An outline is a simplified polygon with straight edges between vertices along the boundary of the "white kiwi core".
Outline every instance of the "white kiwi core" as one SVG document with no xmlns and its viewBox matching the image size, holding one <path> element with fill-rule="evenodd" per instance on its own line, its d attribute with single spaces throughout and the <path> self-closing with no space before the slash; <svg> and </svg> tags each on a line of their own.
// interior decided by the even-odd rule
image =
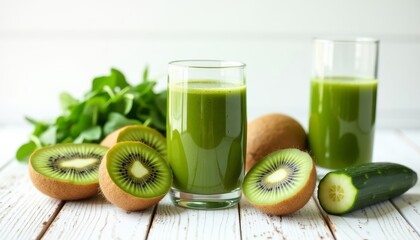
<svg viewBox="0 0 420 240">
<path fill-rule="evenodd" d="M 141 178 L 149 173 L 149 170 L 143 166 L 143 164 L 139 161 L 135 161 L 130 168 L 130 172 L 133 176 L 137 178 Z"/>
<path fill-rule="evenodd" d="M 95 158 L 90 158 L 84 159 L 80 158 L 76 158 L 74 159 L 70 159 L 65 161 L 61 161 L 59 162 L 59 166 L 63 168 L 71 168 L 80 169 L 84 169 L 91 165 L 98 163 L 99 160 Z"/>
<path fill-rule="evenodd" d="M 283 180 L 288 178 L 288 177 L 291 173 L 290 169 L 282 168 L 281 168 L 266 176 L 265 181 L 269 184 L 276 184 L 283 181 Z"/>
</svg>

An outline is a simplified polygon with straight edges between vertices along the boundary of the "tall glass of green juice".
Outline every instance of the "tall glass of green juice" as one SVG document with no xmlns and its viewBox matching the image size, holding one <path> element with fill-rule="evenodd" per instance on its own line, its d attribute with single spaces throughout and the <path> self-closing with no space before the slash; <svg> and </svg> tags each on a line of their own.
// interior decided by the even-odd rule
<svg viewBox="0 0 420 240">
<path fill-rule="evenodd" d="M 186 61 L 172 61 L 169 65 L 168 92 L 167 135 L 168 151 L 168 160 L 173 172 L 173 186 L 170 193 L 172 201 L 179 206 L 197 209 L 216 209 L 229 207 L 234 205 L 239 201 L 241 194 L 240 189 L 244 175 L 244 165 L 246 150 L 246 126 L 247 122 L 246 107 L 246 89 L 244 71 L 245 65 L 237 62 L 202 60 Z"/>
<path fill-rule="evenodd" d="M 378 40 L 364 38 L 355 40 L 316 39 L 314 45 L 315 55 L 314 70 L 314 76 L 311 80 L 310 87 L 311 91 L 310 102 L 309 135 L 309 145 L 311 153 L 318 167 L 328 169 L 336 169 L 348 167 L 353 165 L 372 161 L 375 123 L 376 122 L 377 74 Z"/>
</svg>

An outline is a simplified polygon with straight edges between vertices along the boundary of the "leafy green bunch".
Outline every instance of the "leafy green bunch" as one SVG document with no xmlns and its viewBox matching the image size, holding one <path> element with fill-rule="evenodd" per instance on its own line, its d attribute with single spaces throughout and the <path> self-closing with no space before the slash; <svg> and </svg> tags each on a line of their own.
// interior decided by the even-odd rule
<svg viewBox="0 0 420 240">
<path fill-rule="evenodd" d="M 130 85 L 126 80 L 124 75 L 116 69 L 111 69 L 110 75 L 94 78 L 92 82 L 91 90 L 84 95 L 83 99 L 79 100 L 73 97 L 68 93 L 64 92 L 60 94 L 60 101 L 62 109 L 62 114 L 56 118 L 54 122 L 48 122 L 38 121 L 26 116 L 26 120 L 34 126 L 34 130 L 29 137 L 29 142 L 25 143 L 17 150 L 16 157 L 18 161 L 27 161 L 30 155 L 35 149 L 48 145 L 71 142 L 76 143 L 98 143 L 106 136 L 115 130 L 128 125 L 142 124 L 152 127 L 164 134 L 166 130 L 166 90 L 157 93 L 153 90 L 157 82 L 149 78 L 147 66 L 143 72 L 143 77 L 142 82 L 137 85 Z"/>
</svg>

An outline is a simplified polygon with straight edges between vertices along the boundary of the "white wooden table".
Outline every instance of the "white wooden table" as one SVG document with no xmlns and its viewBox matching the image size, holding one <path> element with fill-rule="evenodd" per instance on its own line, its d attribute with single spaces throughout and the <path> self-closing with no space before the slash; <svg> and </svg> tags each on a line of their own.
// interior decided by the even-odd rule
<svg viewBox="0 0 420 240">
<path fill-rule="evenodd" d="M 329 215 L 321 210 L 315 195 L 304 208 L 289 216 L 270 216 L 257 211 L 243 199 L 237 207 L 224 210 L 212 211 L 199 211 L 185 209 L 173 206 L 167 197 L 153 208 L 140 212 L 126 212 L 109 204 L 100 196 L 80 201 L 61 201 L 49 198 L 36 190 L 32 185 L 28 177 L 26 164 L 18 163 L 14 158 L 15 148 L 25 141 L 30 129 L 26 127 L 10 126 L 0 126 L 0 239 L 142 239 L 301 239 L 420 239 L 420 183 L 400 197 L 342 216 Z M 412 168 L 420 175 L 420 129 L 412 130 L 391 129 L 377 131 L 375 139 L 374 161 L 390 161 L 404 164 Z"/>
</svg>

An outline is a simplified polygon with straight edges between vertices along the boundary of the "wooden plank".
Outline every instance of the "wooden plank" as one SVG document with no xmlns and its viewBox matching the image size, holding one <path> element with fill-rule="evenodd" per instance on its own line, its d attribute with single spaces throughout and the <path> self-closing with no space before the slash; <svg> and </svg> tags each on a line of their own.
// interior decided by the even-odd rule
<svg viewBox="0 0 420 240">
<path fill-rule="evenodd" d="M 334 239 L 317 206 L 314 200 L 312 199 L 300 210 L 292 214 L 285 216 L 272 216 L 261 212 L 254 208 L 247 200 L 243 198 L 240 204 L 242 238 L 245 239 Z"/>
<path fill-rule="evenodd" d="M 13 162 L 0 171 L 0 239 L 35 239 L 49 224 L 50 219 L 53 218 L 62 206 L 62 202 L 48 197 L 39 192 L 33 186 L 30 181 L 27 171 L 27 165 L 12 161 Z"/>
<path fill-rule="evenodd" d="M 336 239 L 391 239 L 389 240 L 398 239 L 402 239 L 406 240 L 413 239 L 420 239 L 419 235 L 416 232 L 406 221 L 389 201 L 386 201 L 360 210 L 355 211 L 342 216 L 336 216 L 327 214 L 324 212 L 325 216 Z"/>
<path fill-rule="evenodd" d="M 73 239 L 77 240 L 82 239 L 144 239 L 146 238 L 153 212 L 153 207 L 144 211 L 132 212 L 127 212 L 107 202 L 100 195 L 86 200 L 66 202 L 66 203 L 45 234 L 43 239 Z"/>
<path fill-rule="evenodd" d="M 392 199 L 392 202 L 397 208 L 404 217 L 411 225 L 416 231 L 420 233 L 420 182 L 417 182 L 416 186 L 411 189 L 406 193 L 399 197 Z M 404 130 L 397 133 L 402 142 L 414 150 L 412 154 L 412 158 L 402 160 L 406 165 L 412 168 L 420 175 L 420 130 Z M 397 148 L 396 151 L 400 151 Z"/>
<path fill-rule="evenodd" d="M 414 208 L 410 209 L 397 205 L 397 210 L 389 200 L 342 216 L 336 216 L 327 214 L 323 211 L 324 216 L 337 239 L 420 239 L 420 237 L 412 227 L 415 223 L 416 219 L 409 216 L 415 213 Z M 412 165 L 416 158 L 416 151 L 414 150 L 399 138 L 397 130 L 381 130 L 376 132 L 374 150 L 374 161 L 397 162 L 408 166 Z M 417 172 L 420 165 L 416 165 Z M 402 199 L 409 196 L 402 195 Z"/>
<path fill-rule="evenodd" d="M 399 197 L 392 199 L 392 202 L 398 210 L 403 216 L 418 233 L 420 233 L 420 194 L 418 193 L 411 193 L 409 192 Z"/>
<path fill-rule="evenodd" d="M 231 240 L 240 239 L 240 227 L 238 209 L 237 207 L 221 210 L 207 211 L 186 209 L 174 206 L 170 200 L 169 196 L 166 196 L 159 204 L 147 239 L 227 239 Z"/>
<path fill-rule="evenodd" d="M 419 232 L 420 216 L 420 196 L 419 185 L 400 197 L 393 199 L 392 203 L 388 201 L 342 216 L 334 216 L 323 213 L 326 220 L 333 231 L 334 237 L 329 231 L 317 207 L 317 201 L 311 200 L 304 208 L 292 215 L 283 217 L 269 216 L 259 212 L 243 200 L 240 206 L 240 217 L 237 208 L 217 211 L 197 211 L 175 207 L 167 197 L 159 204 L 154 218 L 152 209 L 142 212 L 127 213 L 105 202 L 102 198 L 98 197 L 82 201 L 67 202 L 61 210 L 62 202 L 47 197 L 38 192 L 31 184 L 27 175 L 27 166 L 14 161 L 0 172 L 0 235 L 2 239 L 34 239 L 46 229 L 45 239 L 79 239 L 83 237 L 97 239 L 119 238 L 126 239 L 140 238 L 161 239 L 240 239 L 242 233 L 242 238 L 247 239 L 274 238 L 299 238 L 308 239 L 313 238 L 362 239 L 420 239 L 419 235 L 415 231 Z M 375 161 L 394 161 L 409 165 L 419 173 L 420 153 L 411 145 L 396 131 L 377 131 L 375 146 Z M 49 229 L 45 228 L 57 214 Z M 410 134 L 403 131 L 404 135 L 414 138 Z M 149 232 L 150 222 L 152 218 L 153 222 Z"/>
</svg>

